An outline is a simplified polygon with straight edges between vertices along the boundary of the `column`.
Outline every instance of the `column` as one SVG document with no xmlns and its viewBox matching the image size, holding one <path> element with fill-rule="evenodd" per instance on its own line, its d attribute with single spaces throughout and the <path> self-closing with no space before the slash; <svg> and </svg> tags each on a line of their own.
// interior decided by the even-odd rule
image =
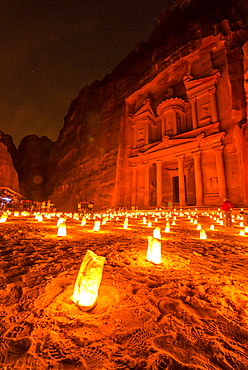
<svg viewBox="0 0 248 370">
<path fill-rule="evenodd" d="M 144 190 L 145 188 L 144 195 L 144 205 L 145 207 L 149 207 L 150 203 L 150 188 L 149 177 L 150 165 L 151 164 L 147 163 L 145 164 L 144 165 Z"/>
<path fill-rule="evenodd" d="M 216 89 L 209 91 L 211 106 L 211 111 L 213 123 L 214 123 L 219 121 L 218 112 L 217 108 L 216 95 L 215 93 Z"/>
<path fill-rule="evenodd" d="M 173 135 L 177 135 L 177 117 L 175 109 L 171 110 L 173 111 L 173 117 L 174 115 L 173 120 Z"/>
<path fill-rule="evenodd" d="M 194 162 L 195 178 L 196 199 L 196 204 L 197 206 L 201 206 L 204 205 L 203 198 L 203 187 L 202 178 L 201 159 L 201 151 L 200 151 L 193 153 Z"/>
<path fill-rule="evenodd" d="M 131 197 L 131 204 L 132 206 L 136 206 L 137 194 L 137 166 L 133 166 L 132 168 L 131 166 L 132 172 L 132 180 Z"/>
<path fill-rule="evenodd" d="M 144 133 L 145 144 L 146 146 L 149 142 L 149 132 L 148 121 L 146 118 L 146 121 L 144 123 L 144 128 L 145 132 Z"/>
<path fill-rule="evenodd" d="M 196 129 L 198 127 L 197 118 L 197 113 L 196 102 L 196 98 L 191 98 L 190 101 L 191 101 L 192 111 L 192 125 L 193 129 Z"/>
<path fill-rule="evenodd" d="M 162 122 L 162 139 L 163 137 L 164 135 L 165 137 L 166 127 L 166 123 L 165 116 L 162 116 L 161 120 Z"/>
<path fill-rule="evenodd" d="M 185 188 L 184 171 L 184 155 L 180 155 L 182 156 L 177 157 L 178 162 L 178 166 L 179 184 L 179 204 L 182 208 L 183 207 L 186 205 L 185 192 Z"/>
<path fill-rule="evenodd" d="M 162 204 L 162 163 L 163 163 L 162 161 L 158 161 L 157 163 L 156 161 L 156 173 L 157 191 L 157 207 L 160 207 Z"/>
<path fill-rule="evenodd" d="M 223 199 L 227 197 L 226 183 L 225 174 L 224 164 L 223 157 L 223 149 L 224 147 L 223 146 L 218 148 L 213 148 L 215 153 L 216 161 L 216 167 L 218 180 L 219 194 L 219 198 L 220 204 L 223 200 Z"/>
</svg>

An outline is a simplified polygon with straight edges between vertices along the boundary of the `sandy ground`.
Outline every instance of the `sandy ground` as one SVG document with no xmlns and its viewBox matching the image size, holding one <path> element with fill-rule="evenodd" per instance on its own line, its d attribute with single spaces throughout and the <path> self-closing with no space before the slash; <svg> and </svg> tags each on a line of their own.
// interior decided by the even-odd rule
<svg viewBox="0 0 248 370">
<path fill-rule="evenodd" d="M 198 211 L 193 217 L 206 230 L 207 240 L 199 239 L 199 232 L 186 213 L 180 218 L 178 210 L 175 215 L 169 215 L 170 224 L 176 214 L 177 220 L 170 233 L 165 233 L 166 213 L 155 222 L 155 215 L 147 214 L 147 220 L 152 221 L 152 227 L 142 224 L 142 215 L 129 217 L 129 229 L 123 230 L 124 215 L 114 218 L 101 227 L 101 232 L 92 232 L 94 220 L 88 220 L 85 226 L 81 226 L 81 221 L 68 217 L 66 222 L 68 237 L 57 237 L 57 217 L 38 222 L 33 215 L 19 217 L 9 216 L 7 222 L 0 224 L 0 369 L 34 370 L 65 369 L 156 370 L 173 369 L 177 370 L 206 369 L 244 370 L 248 368 L 248 236 L 239 236 L 239 219 L 231 229 L 220 225 L 209 216 Z M 84 312 L 70 300 L 79 268 L 87 250 L 92 250 L 98 255 L 106 257 L 97 305 L 90 311 Z M 146 261 L 147 241 L 155 226 L 160 227 L 162 236 L 162 264 L 158 265 Z M 215 223 L 215 230 L 208 230 L 211 223 Z"/>
</svg>

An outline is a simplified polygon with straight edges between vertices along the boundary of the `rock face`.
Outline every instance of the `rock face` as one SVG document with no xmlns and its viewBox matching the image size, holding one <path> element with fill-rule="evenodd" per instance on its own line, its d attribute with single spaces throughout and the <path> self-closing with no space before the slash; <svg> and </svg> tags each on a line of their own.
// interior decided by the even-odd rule
<svg viewBox="0 0 248 370">
<path fill-rule="evenodd" d="M 28 135 L 22 139 L 17 151 L 19 160 L 17 166 L 19 177 L 20 187 L 20 191 L 26 198 L 31 200 L 42 201 L 47 198 L 46 185 L 49 175 L 47 168 L 48 161 L 52 151 L 54 144 L 51 140 L 44 136 L 40 138 L 36 135 Z"/>
<path fill-rule="evenodd" d="M 1 133 L 0 146 L 0 186 L 3 187 L 7 187 L 15 191 L 15 192 L 19 192 L 19 185 L 18 176 L 16 171 L 13 165 L 12 159 L 10 154 L 8 151 L 7 147 L 2 141 L 3 133 Z"/>
<path fill-rule="evenodd" d="M 192 0 L 179 2 L 169 12 L 165 12 L 158 25 L 147 42 L 139 45 L 101 82 L 97 81 L 82 90 L 71 105 L 49 163 L 50 178 L 47 190 L 51 198 L 59 208 L 75 210 L 77 202 L 94 200 L 97 209 L 112 206 L 137 206 L 141 207 L 160 206 L 165 198 L 180 206 L 193 205 L 218 205 L 227 195 L 235 205 L 248 205 L 247 107 L 248 99 L 247 77 L 248 69 L 248 34 L 247 27 L 248 5 L 245 0 Z"/>
</svg>

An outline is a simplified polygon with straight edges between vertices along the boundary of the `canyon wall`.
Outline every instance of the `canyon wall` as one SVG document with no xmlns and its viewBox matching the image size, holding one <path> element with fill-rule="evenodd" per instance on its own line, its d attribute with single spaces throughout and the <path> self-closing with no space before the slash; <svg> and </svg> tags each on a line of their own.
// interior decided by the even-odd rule
<svg viewBox="0 0 248 370">
<path fill-rule="evenodd" d="M 194 131 L 193 138 L 199 134 L 207 137 L 213 133 L 222 132 L 219 141 L 224 148 L 224 165 L 226 173 L 226 192 L 219 194 L 220 180 L 216 174 L 211 177 L 203 173 L 204 201 L 210 205 L 219 203 L 221 195 L 229 195 L 237 205 L 247 203 L 247 181 L 244 163 L 246 159 L 246 125 L 247 105 L 244 86 L 244 45 L 247 39 L 247 4 L 244 0 L 234 1 L 208 1 L 193 0 L 179 2 L 169 11 L 163 13 L 158 25 L 147 42 L 139 44 L 103 81 L 96 81 L 90 86 L 84 88 L 72 103 L 56 144 L 50 164 L 51 176 L 49 180 L 48 193 L 57 206 L 71 210 L 76 210 L 77 202 L 93 200 L 97 209 L 103 209 L 110 206 L 129 206 L 136 205 L 143 207 L 159 205 L 157 201 L 157 170 L 148 169 L 149 184 L 146 188 L 143 183 L 145 179 L 141 173 L 145 162 L 137 159 L 145 155 L 150 167 L 160 158 L 157 154 L 152 156 L 146 151 L 164 141 L 164 137 L 161 133 L 162 121 L 157 112 L 158 107 L 164 100 L 179 98 L 184 101 L 184 111 L 189 131 Z M 192 128 L 192 100 L 184 79 L 194 80 L 207 78 L 215 73 L 219 76 L 214 85 L 216 92 L 218 119 L 206 121 L 211 124 L 216 123 L 219 128 L 209 130 Z M 132 118 L 141 108 L 148 98 L 152 113 L 153 127 L 157 126 L 157 132 L 149 136 L 149 141 L 134 152 L 134 137 L 135 123 Z M 195 173 L 187 174 L 189 204 L 196 204 L 195 194 Z M 205 150 L 201 160 L 203 165 L 216 173 L 216 164 L 211 153 Z M 159 198 L 166 196 L 171 197 L 172 188 L 167 186 L 166 173 L 162 170 L 163 183 Z M 132 174 L 132 167 L 139 165 L 138 180 Z M 167 170 L 178 174 L 178 163 Z M 192 161 L 189 157 L 185 168 L 195 167 Z M 151 201 L 151 186 L 155 187 L 155 192 Z M 165 164 L 165 152 L 163 152 L 162 169 Z M 209 109 L 209 102 L 205 100 L 205 110 Z M 143 120 L 149 120 L 149 114 L 144 114 Z M 162 148 L 156 147 L 156 153 Z M 207 193 L 210 186 L 212 193 Z"/>
<path fill-rule="evenodd" d="M 19 184 L 17 172 L 14 167 L 12 159 L 7 147 L 3 142 L 2 140 L 3 136 L 3 133 L 0 133 L 0 187 L 6 187 L 11 189 L 15 191 L 15 192 L 19 192 Z M 11 142 L 11 137 L 9 136 L 6 140 L 10 139 Z"/>
<path fill-rule="evenodd" d="M 22 161 L 19 172 L 23 190 L 26 196 L 32 199 L 41 200 L 48 195 L 60 210 L 76 210 L 78 201 L 94 201 L 95 209 L 102 209 L 112 206 L 127 206 L 137 205 L 141 207 L 159 205 L 160 197 L 171 197 L 172 188 L 166 185 L 172 180 L 170 173 L 178 174 L 178 163 L 166 165 L 167 152 L 163 151 L 162 166 L 162 189 L 158 189 L 159 170 L 153 166 L 159 161 L 158 152 L 166 146 L 172 146 L 162 129 L 166 125 L 158 112 L 158 107 L 169 99 L 182 99 L 184 105 L 180 108 L 187 122 L 184 130 L 195 132 L 185 137 L 178 138 L 179 131 L 175 132 L 175 139 L 195 139 L 198 135 L 207 137 L 218 132 L 223 134 L 218 141 L 223 147 L 227 194 L 238 204 L 247 204 L 247 133 L 247 88 L 245 89 L 244 69 L 247 73 L 247 24 L 248 6 L 245 0 L 222 0 L 218 1 L 192 0 L 178 2 L 173 8 L 163 13 L 156 28 L 147 41 L 136 46 L 132 52 L 108 75 L 101 81 L 96 81 L 90 86 L 85 87 L 71 104 L 62 129 L 55 146 L 45 142 L 45 155 L 38 151 L 39 146 L 34 136 L 30 150 L 37 150 L 36 163 L 42 162 L 41 169 L 28 172 L 32 164 L 28 159 L 28 153 L 23 142 L 20 149 Z M 193 100 L 190 95 L 192 80 L 208 78 L 218 72 L 215 84 L 217 104 L 218 122 L 209 117 L 208 121 L 202 119 L 201 123 L 217 124 L 218 128 L 201 129 L 193 126 Z M 203 200 L 216 205 L 219 200 L 218 175 L 210 177 L 203 172 Z M 141 112 L 149 124 L 149 140 L 138 147 L 138 151 L 134 144 L 134 133 L 137 122 L 136 118 Z M 188 182 L 188 195 L 187 204 L 196 204 L 195 173 L 189 170 L 186 177 Z M 204 152 L 201 161 L 201 166 L 212 168 L 216 173 L 216 164 L 211 153 Z M 149 181 L 149 188 L 143 184 L 143 169 L 146 159 L 149 163 L 148 177 L 155 181 Z M 187 157 L 185 168 L 192 168 L 196 165 Z M 133 168 L 140 165 L 136 175 L 132 174 Z M 203 101 L 207 113 L 209 101 Z M 174 149 L 181 142 L 173 140 Z M 207 193 L 210 186 L 213 193 Z M 145 162 L 139 160 L 143 155 Z"/>
</svg>

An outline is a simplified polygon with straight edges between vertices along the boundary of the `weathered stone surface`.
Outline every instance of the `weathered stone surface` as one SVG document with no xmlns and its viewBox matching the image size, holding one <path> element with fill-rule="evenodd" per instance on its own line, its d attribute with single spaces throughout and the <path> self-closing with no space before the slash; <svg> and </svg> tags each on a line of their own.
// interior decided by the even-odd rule
<svg viewBox="0 0 248 370">
<path fill-rule="evenodd" d="M 212 1 L 193 0 L 180 1 L 169 11 L 164 12 L 158 25 L 147 42 L 139 44 L 103 81 L 96 81 L 90 86 L 83 89 L 72 103 L 56 144 L 49 164 L 51 173 L 48 188 L 48 192 L 59 208 L 76 209 L 77 202 L 94 200 L 96 208 L 104 208 L 110 206 L 129 206 L 136 205 L 140 207 L 159 206 L 163 198 L 169 198 L 177 204 L 184 205 L 217 205 L 223 196 L 229 196 L 235 204 L 247 204 L 248 182 L 244 165 L 247 161 L 246 126 L 247 96 L 245 92 L 244 65 L 248 61 L 244 57 L 244 45 L 248 38 L 246 19 L 248 12 L 247 2 L 243 0 L 228 0 Z M 160 114 L 158 108 L 161 104 L 168 108 Z M 183 161 L 179 161 L 178 155 L 183 155 Z M 149 110 L 144 105 L 149 100 Z M 200 151 L 198 156 L 193 153 Z"/>
<path fill-rule="evenodd" d="M 19 185 L 18 176 L 16 171 L 13 165 L 12 159 L 7 147 L 2 141 L 4 135 L 1 131 L 0 146 L 0 186 L 3 187 L 7 187 L 15 191 L 15 192 L 19 192 Z"/>
<path fill-rule="evenodd" d="M 41 201 L 47 199 L 46 184 L 49 174 L 47 170 L 47 166 L 48 162 L 54 143 L 49 139 L 45 136 L 40 138 L 36 135 L 28 135 L 22 139 L 20 144 L 18 148 L 18 159 L 19 157 L 18 169 L 20 185 L 20 191 L 27 199 Z"/>
</svg>

